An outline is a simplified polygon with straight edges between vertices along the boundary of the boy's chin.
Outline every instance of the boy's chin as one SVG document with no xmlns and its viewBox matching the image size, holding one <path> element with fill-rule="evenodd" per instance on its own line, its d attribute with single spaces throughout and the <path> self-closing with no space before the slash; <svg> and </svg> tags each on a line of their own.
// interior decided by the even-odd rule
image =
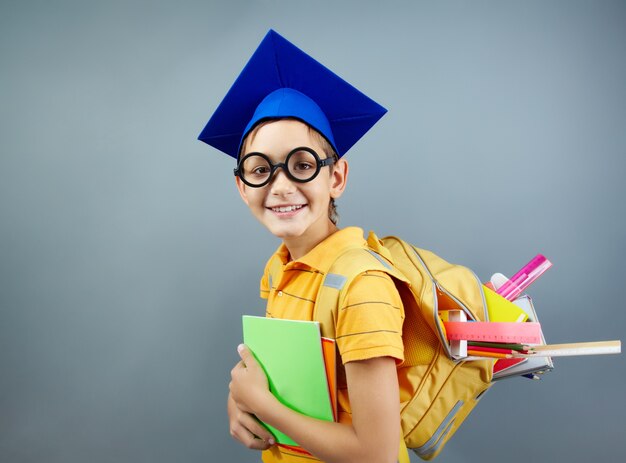
<svg viewBox="0 0 626 463">
<path fill-rule="evenodd" d="M 311 220 L 309 216 L 304 215 L 288 219 L 277 220 L 273 217 L 261 217 L 260 221 L 268 230 L 273 235 L 278 238 L 284 240 L 292 240 L 307 237 L 314 239 L 318 238 L 320 234 L 324 234 L 329 227 L 326 221 L 331 222 L 325 217 L 319 217 L 315 220 Z"/>
<path fill-rule="evenodd" d="M 268 228 L 270 232 L 276 237 L 280 239 L 285 240 L 297 238 L 303 235 L 306 230 L 304 230 L 299 227 L 269 226 Z"/>
<path fill-rule="evenodd" d="M 318 228 L 316 224 L 298 223 L 294 221 L 290 223 L 287 220 L 280 223 L 265 223 L 266 228 L 276 237 L 282 240 L 292 240 L 302 238 L 311 234 L 315 234 L 315 230 Z"/>
</svg>

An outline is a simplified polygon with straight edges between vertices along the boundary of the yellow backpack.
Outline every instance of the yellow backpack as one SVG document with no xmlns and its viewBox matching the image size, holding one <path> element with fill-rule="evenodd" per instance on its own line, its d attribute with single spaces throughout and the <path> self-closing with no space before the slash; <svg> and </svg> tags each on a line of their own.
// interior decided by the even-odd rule
<svg viewBox="0 0 626 463">
<path fill-rule="evenodd" d="M 405 314 L 403 337 L 405 361 L 398 369 L 401 406 L 401 423 L 405 446 L 427 461 L 436 457 L 474 407 L 481 396 L 491 385 L 493 361 L 453 361 L 439 312 L 444 310 L 461 309 L 466 313 L 468 320 L 487 321 L 488 317 L 481 282 L 469 268 L 448 263 L 431 252 L 417 248 L 396 237 L 388 237 L 380 240 L 371 231 L 365 247 L 352 248 L 338 257 L 327 274 L 318 295 L 313 318 L 321 323 L 322 335 L 333 338 L 337 311 L 352 280 L 358 275 L 369 270 L 383 271 L 393 277 L 404 304 Z"/>
</svg>

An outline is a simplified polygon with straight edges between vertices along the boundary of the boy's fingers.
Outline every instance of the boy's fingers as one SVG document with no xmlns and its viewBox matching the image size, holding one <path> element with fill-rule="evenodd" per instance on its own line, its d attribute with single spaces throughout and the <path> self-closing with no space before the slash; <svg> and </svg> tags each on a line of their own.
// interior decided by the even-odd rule
<svg viewBox="0 0 626 463">
<path fill-rule="evenodd" d="M 249 438 L 248 442 L 244 443 L 248 448 L 258 450 L 265 450 L 269 449 L 271 445 L 266 441 L 253 436 Z"/>
<path fill-rule="evenodd" d="M 275 440 L 271 433 L 252 415 L 240 409 L 232 397 L 229 394 L 228 405 L 228 412 L 230 423 L 230 433 L 233 438 L 239 441 L 247 447 L 259 450 L 264 450 L 275 444 Z"/>
<path fill-rule="evenodd" d="M 237 348 L 237 350 L 245 366 L 249 366 L 256 362 L 255 361 L 254 357 L 249 350 L 244 344 L 240 344 Z"/>
<path fill-rule="evenodd" d="M 275 442 L 274 438 L 270 432 L 263 426 L 250 414 L 246 414 L 245 418 L 242 419 L 242 424 L 255 436 L 269 445 L 273 445 Z"/>
<path fill-rule="evenodd" d="M 237 440 L 250 449 L 261 450 L 265 450 L 271 446 L 267 441 L 257 438 L 248 430 L 244 428 L 239 428 L 231 431 L 231 436 Z"/>
<path fill-rule="evenodd" d="M 235 426 L 231 428 L 231 436 L 246 446 L 247 448 L 259 450 L 265 450 L 275 444 L 275 441 L 272 435 L 249 414 L 243 414 L 240 417 L 240 422 Z"/>
</svg>

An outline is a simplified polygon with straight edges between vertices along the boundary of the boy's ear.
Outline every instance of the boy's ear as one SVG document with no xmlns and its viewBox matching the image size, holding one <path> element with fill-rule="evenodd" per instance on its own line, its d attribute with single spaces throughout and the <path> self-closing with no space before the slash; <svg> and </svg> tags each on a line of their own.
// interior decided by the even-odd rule
<svg viewBox="0 0 626 463">
<path fill-rule="evenodd" d="M 236 184 L 237 188 L 242 199 L 246 205 L 249 205 L 249 203 L 246 192 L 245 187 L 245 185 L 238 176 L 236 178 L 235 176 Z"/>
<path fill-rule="evenodd" d="M 331 177 L 331 183 L 330 194 L 331 198 L 336 199 L 340 197 L 345 189 L 347 182 L 349 168 L 346 159 L 340 158 L 333 166 Z"/>
</svg>

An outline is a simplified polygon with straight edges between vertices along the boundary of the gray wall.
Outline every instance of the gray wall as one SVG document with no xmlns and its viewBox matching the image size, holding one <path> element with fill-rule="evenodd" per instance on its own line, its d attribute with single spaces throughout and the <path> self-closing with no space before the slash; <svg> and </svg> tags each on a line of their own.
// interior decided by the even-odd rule
<svg viewBox="0 0 626 463">
<path fill-rule="evenodd" d="M 235 191 L 231 161 L 195 138 L 264 34 L 271 26 L 387 107 L 390 113 L 350 152 L 350 188 L 340 202 L 341 223 L 401 236 L 475 270 L 485 280 L 494 270 L 511 274 L 538 252 L 546 254 L 555 265 L 531 290 L 550 343 L 626 338 L 624 181 L 626 146 L 626 3 L 612 1 L 450 1 L 442 2 L 294 1 L 2 1 L 0 9 L 0 462 L 159 462 L 256 461 L 255 454 L 237 445 L 228 435 L 225 402 L 230 368 L 237 359 L 241 314 L 263 314 L 257 291 L 261 267 L 278 242 L 251 217 Z M 439 462 L 625 461 L 624 355 L 556 359 L 556 370 L 537 383 L 520 378 L 497 384 L 446 448 Z"/>
</svg>

